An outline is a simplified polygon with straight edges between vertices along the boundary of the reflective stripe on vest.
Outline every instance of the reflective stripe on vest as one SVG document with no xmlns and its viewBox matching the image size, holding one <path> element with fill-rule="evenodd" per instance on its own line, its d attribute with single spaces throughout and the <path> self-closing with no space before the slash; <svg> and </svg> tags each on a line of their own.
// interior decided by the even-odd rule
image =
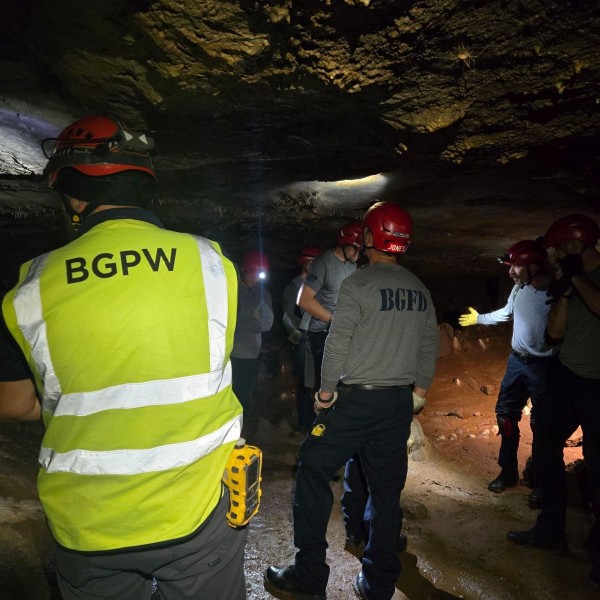
<svg viewBox="0 0 600 600">
<path fill-rule="evenodd" d="M 77 450 L 64 453 L 54 453 L 50 448 L 41 448 L 39 460 L 42 467 L 46 468 L 48 473 L 68 472 L 86 475 L 133 475 L 176 468 L 191 464 L 228 442 L 235 442 L 239 439 L 241 431 L 241 415 L 209 434 L 193 441 L 140 450 L 91 451 Z"/>
<path fill-rule="evenodd" d="M 47 341 L 46 323 L 43 319 L 40 286 L 40 276 L 48 261 L 49 254 L 45 254 L 33 260 L 24 282 L 16 291 L 14 303 L 14 307 L 18 324 L 25 338 L 32 350 L 32 357 L 38 368 L 44 383 L 42 402 L 44 409 L 53 411 L 61 395 L 60 384 L 57 379 L 53 368 Z M 34 344 L 34 340 L 39 340 L 40 344 Z"/>
<path fill-rule="evenodd" d="M 177 404 L 200 398 L 211 396 L 219 392 L 232 383 L 231 363 L 227 362 L 225 369 L 206 374 L 197 375 L 170 380 L 156 381 L 121 385 L 97 391 L 67 394 L 63 395 L 60 401 L 60 405 L 54 410 L 54 416 L 84 416 L 111 409 L 122 409 Z"/>
</svg>

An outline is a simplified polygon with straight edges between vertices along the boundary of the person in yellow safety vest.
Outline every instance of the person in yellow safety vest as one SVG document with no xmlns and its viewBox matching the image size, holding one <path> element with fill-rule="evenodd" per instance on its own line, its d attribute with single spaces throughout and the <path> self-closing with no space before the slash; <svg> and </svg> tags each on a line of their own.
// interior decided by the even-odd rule
<svg viewBox="0 0 600 600">
<path fill-rule="evenodd" d="M 155 215 L 143 208 L 154 192 L 155 174 L 151 158 L 152 140 L 107 117 L 92 116 L 77 120 L 54 139 L 46 171 L 50 187 L 57 190 L 80 235 L 68 244 L 23 264 L 17 285 L 3 298 L 0 343 L 0 418 L 44 421 L 45 431 L 40 450 L 39 494 L 56 546 L 57 579 L 64 600 L 108 598 L 149 599 L 154 580 L 164 598 L 242 600 L 246 598 L 243 564 L 246 530 L 229 527 L 226 517 L 230 497 L 221 480 L 231 451 L 240 437 L 242 409 L 232 390 L 230 356 L 236 323 L 237 279 L 234 265 L 224 256 L 218 244 L 205 238 L 166 230 Z"/>
</svg>

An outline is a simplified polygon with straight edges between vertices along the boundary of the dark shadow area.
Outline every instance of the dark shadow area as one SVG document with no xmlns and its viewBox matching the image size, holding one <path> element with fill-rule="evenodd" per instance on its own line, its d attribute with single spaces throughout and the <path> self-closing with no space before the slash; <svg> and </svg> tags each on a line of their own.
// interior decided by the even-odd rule
<svg viewBox="0 0 600 600">
<path fill-rule="evenodd" d="M 401 573 L 396 582 L 395 587 L 408 597 L 409 600 L 459 600 L 461 596 L 456 596 L 435 587 L 428 579 L 423 576 L 418 567 L 418 556 L 406 551 L 399 554 L 401 565 Z M 357 547 L 347 547 L 346 551 L 359 560 L 364 549 L 364 543 Z"/>
<path fill-rule="evenodd" d="M 459 600 L 462 596 L 455 596 L 442 590 L 438 589 L 426 578 L 422 574 L 419 570 L 417 563 L 417 556 L 408 552 L 404 552 L 401 556 L 402 571 L 396 583 L 396 588 L 406 595 L 409 600 Z"/>
</svg>

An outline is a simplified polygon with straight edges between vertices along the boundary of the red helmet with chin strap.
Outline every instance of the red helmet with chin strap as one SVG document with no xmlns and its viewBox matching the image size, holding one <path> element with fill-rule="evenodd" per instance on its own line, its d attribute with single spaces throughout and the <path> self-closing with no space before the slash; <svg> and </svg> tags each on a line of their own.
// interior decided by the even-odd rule
<svg viewBox="0 0 600 600">
<path fill-rule="evenodd" d="M 546 248 L 558 248 L 566 241 L 578 239 L 587 245 L 595 246 L 600 238 L 600 229 L 595 220 L 588 216 L 583 214 L 569 214 L 555 221 L 549 228 L 544 236 L 540 240 Z"/>
<path fill-rule="evenodd" d="M 242 265 L 242 271 L 248 274 L 261 279 L 265 278 L 269 269 L 269 262 L 267 256 L 263 253 L 259 251 L 252 251 L 247 253 L 244 257 Z"/>
<path fill-rule="evenodd" d="M 498 258 L 498 261 L 505 265 L 526 266 L 535 264 L 540 265 L 545 265 L 548 261 L 548 255 L 546 250 L 543 245 L 536 241 L 532 240 L 522 240 L 511 246 L 503 256 Z"/>
<path fill-rule="evenodd" d="M 305 246 L 301 251 L 298 257 L 298 264 L 307 269 L 315 258 L 321 254 L 321 249 L 311 246 Z"/>
<path fill-rule="evenodd" d="M 337 235 L 336 242 L 337 246 L 346 246 L 348 245 L 360 248 L 362 241 L 362 236 L 363 228 L 361 220 L 355 220 L 348 223 L 341 228 Z"/>
<path fill-rule="evenodd" d="M 371 231 L 373 239 L 373 246 L 376 250 L 396 254 L 401 254 L 405 253 L 411 241 L 412 229 L 412 219 L 409 213 L 397 204 L 393 202 L 377 202 L 367 210 L 363 218 L 363 224 Z"/>
<path fill-rule="evenodd" d="M 61 168 L 70 167 L 87 176 L 100 177 L 130 170 L 146 172 L 156 179 L 153 163 L 149 153 L 154 145 L 153 140 L 144 133 L 128 131 L 116 119 L 100 116 L 89 116 L 77 120 L 62 131 L 57 138 L 48 138 L 42 141 L 42 148 L 49 161 L 44 171 L 48 178 L 49 187 L 55 187 Z M 55 142 L 52 151 L 48 155 L 47 142 Z"/>
</svg>

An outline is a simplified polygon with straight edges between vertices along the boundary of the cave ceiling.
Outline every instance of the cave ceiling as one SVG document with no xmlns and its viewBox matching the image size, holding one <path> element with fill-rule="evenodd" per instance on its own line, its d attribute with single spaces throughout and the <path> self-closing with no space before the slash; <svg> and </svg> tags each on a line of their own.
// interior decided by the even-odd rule
<svg viewBox="0 0 600 600">
<path fill-rule="evenodd" d="M 375 199 L 397 199 L 414 215 L 416 232 L 407 260 L 430 269 L 488 270 L 492 259 L 514 241 L 543 233 L 549 222 L 567 212 L 583 212 L 599 218 L 600 2 L 587 0 L 425 0 L 101 0 L 3 0 L 0 27 L 0 249 L 5 267 L 61 243 L 65 231 L 58 200 L 48 193 L 41 175 L 45 162 L 39 140 L 55 135 L 73 119 L 92 113 L 118 116 L 128 127 L 148 130 L 155 139 L 155 162 L 161 185 L 152 206 L 169 227 L 217 238 L 235 259 L 246 247 L 261 244 L 272 254 L 276 268 L 290 267 L 300 244 L 332 245 L 337 227 L 362 212 Z"/>
</svg>

